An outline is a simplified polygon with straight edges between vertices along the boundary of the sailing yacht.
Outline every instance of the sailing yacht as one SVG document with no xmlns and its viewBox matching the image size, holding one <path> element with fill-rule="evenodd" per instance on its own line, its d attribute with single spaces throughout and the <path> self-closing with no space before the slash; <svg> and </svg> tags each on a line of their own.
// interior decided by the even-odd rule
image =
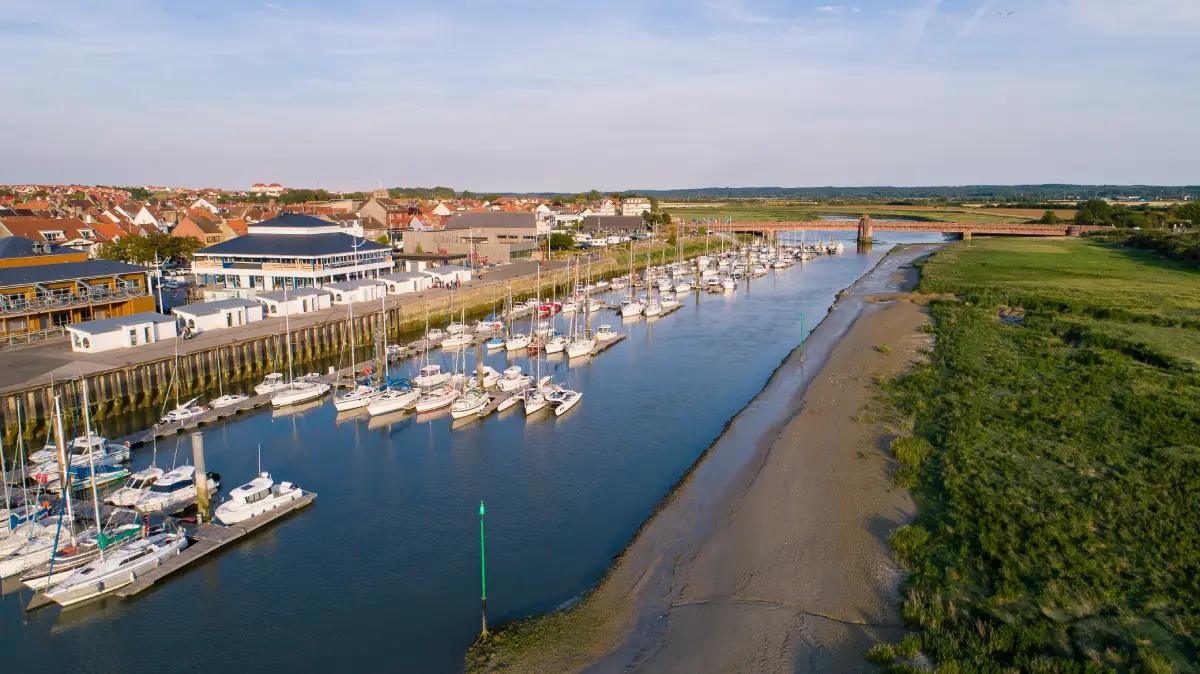
<svg viewBox="0 0 1200 674">
<path fill-rule="evenodd" d="M 415 408 L 418 413 L 434 411 L 450 406 L 459 396 L 459 391 L 452 386 L 448 385 L 443 385 L 429 390 L 421 395 L 415 404 Z"/>
<path fill-rule="evenodd" d="M 335 396 L 334 406 L 336 411 L 340 412 L 363 408 L 382 394 L 380 387 L 368 384 L 358 384 L 349 392 Z M 350 363 L 352 372 L 358 367 L 356 363 L 353 311 L 353 302 L 347 304 L 350 352 Z M 386 295 L 382 295 L 380 299 L 382 322 L 382 334 L 386 341 L 387 329 L 387 313 L 385 301 Z M 385 342 L 384 351 L 385 382 L 386 380 L 387 354 Z M 376 346 L 378 354 L 378 342 Z"/>
<path fill-rule="evenodd" d="M 178 406 L 160 418 L 160 423 L 166 423 L 184 421 L 200 416 L 207 411 L 207 407 L 194 405 L 200 398 L 196 397 Z"/>
<path fill-rule="evenodd" d="M 413 407 L 421 395 L 420 390 L 405 386 L 390 386 L 387 390 L 367 405 L 367 411 L 370 416 L 378 416 L 406 409 Z M 446 375 L 447 380 L 450 375 Z"/>
<path fill-rule="evenodd" d="M 466 391 L 451 404 L 451 416 L 455 419 L 464 418 L 471 415 L 478 415 L 491 401 L 491 397 L 485 390 L 478 388 L 471 388 Z"/>
<path fill-rule="evenodd" d="M 273 408 L 277 408 L 300 404 L 318 399 L 330 391 L 330 385 L 310 378 L 299 380 L 293 376 L 293 352 L 290 334 L 290 308 L 286 309 L 284 316 L 287 344 L 287 351 L 289 375 L 293 380 L 285 386 L 275 390 L 271 400 Z M 287 288 L 284 287 L 284 306 L 288 308 Z"/>
<path fill-rule="evenodd" d="M 495 387 L 499 382 L 501 378 L 501 374 L 491 367 L 484 364 L 480 369 L 483 371 L 483 385 L 480 386 L 478 375 L 471 377 L 467 384 L 469 388 L 482 388 L 486 389 Z"/>
<path fill-rule="evenodd" d="M 582 399 L 582 393 L 560 387 L 554 387 L 550 392 L 545 394 L 546 402 L 554 407 L 556 416 L 560 416 L 576 405 Z"/>
<path fill-rule="evenodd" d="M 177 555 L 187 546 L 187 539 L 181 532 L 157 534 L 125 545 L 75 571 L 61 582 L 46 590 L 46 597 L 63 606 L 69 606 L 110 593 L 132 583 L 141 571 L 157 567 L 165 560 Z"/>
<path fill-rule="evenodd" d="M 106 499 L 109 503 L 118 506 L 133 506 L 142 495 L 146 493 L 165 472 L 160 468 L 152 466 L 131 475 L 125 485 L 108 495 Z"/>
<path fill-rule="evenodd" d="M 218 349 L 217 353 L 219 397 L 210 401 L 209 406 L 212 409 L 218 409 L 240 403 L 248 399 L 248 396 L 241 394 L 223 394 L 223 370 L 221 366 L 221 350 Z"/>
</svg>

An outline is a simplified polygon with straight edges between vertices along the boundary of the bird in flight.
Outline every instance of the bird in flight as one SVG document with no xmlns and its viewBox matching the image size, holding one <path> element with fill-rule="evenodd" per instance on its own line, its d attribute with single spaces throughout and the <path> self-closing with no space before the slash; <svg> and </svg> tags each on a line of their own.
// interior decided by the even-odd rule
<svg viewBox="0 0 1200 674">
<path fill-rule="evenodd" d="M 1010 11 L 1008 12 L 998 12 L 999 15 L 1006 19 L 1010 16 L 1016 13 L 1016 11 Z"/>
</svg>

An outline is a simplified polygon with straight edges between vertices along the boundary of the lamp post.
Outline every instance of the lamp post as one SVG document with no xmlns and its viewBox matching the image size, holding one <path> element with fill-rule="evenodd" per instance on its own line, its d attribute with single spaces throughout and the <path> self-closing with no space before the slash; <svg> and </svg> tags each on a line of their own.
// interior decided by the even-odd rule
<svg viewBox="0 0 1200 674">
<path fill-rule="evenodd" d="M 488 635 L 487 623 L 486 600 L 486 565 L 485 544 L 484 523 L 485 509 L 484 504 L 481 500 L 479 511 L 480 520 L 481 586 L 482 637 Z"/>
</svg>

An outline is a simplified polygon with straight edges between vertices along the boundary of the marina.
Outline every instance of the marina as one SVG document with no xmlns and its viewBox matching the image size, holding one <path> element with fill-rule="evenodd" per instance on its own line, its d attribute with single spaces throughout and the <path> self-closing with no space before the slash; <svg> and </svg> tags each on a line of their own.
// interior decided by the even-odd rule
<svg viewBox="0 0 1200 674">
<path fill-rule="evenodd" d="M 332 631 L 346 648 L 373 648 L 384 665 L 412 671 L 456 671 L 478 625 L 478 540 L 470 535 L 479 500 L 487 501 L 489 515 L 489 612 L 495 621 L 550 610 L 586 591 L 664 495 L 801 339 L 800 314 L 808 315 L 805 333 L 814 327 L 840 291 L 876 264 L 889 247 L 879 244 L 872 253 L 832 255 L 737 281 L 736 290 L 716 295 L 693 291 L 657 316 L 621 318 L 611 307 L 586 317 L 593 333 L 609 323 L 615 336 L 596 344 L 590 356 L 531 355 L 528 349 L 484 354 L 480 340 L 463 350 L 467 378 L 482 364 L 501 372 L 515 365 L 584 395 L 567 414 L 522 414 L 518 405 L 499 409 L 515 392 L 494 392 L 477 419 L 452 420 L 448 409 L 374 417 L 334 410 L 331 395 L 302 407 L 268 410 L 269 396 L 254 396 L 237 404 L 113 439 L 134 448 L 133 470 L 150 465 L 149 444 L 157 444 L 158 465 L 189 455 L 190 432 L 203 424 L 207 465 L 230 482 L 255 474 L 255 445 L 261 442 L 263 458 L 278 474 L 323 494 L 321 506 L 292 519 L 272 510 L 272 525 L 249 537 L 209 523 L 187 531 L 190 544 L 180 555 L 104 600 L 69 610 L 24 612 L 32 593 L 6 585 L 0 616 L 7 624 L 0 645 L 20 665 L 61 666 L 73 652 L 92 648 L 111 626 L 144 639 L 163 639 L 196 612 L 219 618 L 191 625 L 201 638 L 231 643 L 222 653 L 183 654 L 179 667 L 234 667 L 265 647 L 279 666 L 303 666 L 322 647 L 288 638 L 290 623 L 266 630 L 258 644 L 236 645 L 229 637 L 263 611 L 282 612 L 315 633 Z M 148 672 L 130 647 L 114 644 L 98 656 L 101 667 Z M 414 377 L 422 365 L 422 354 L 391 362 L 393 376 Z M 437 349 L 429 358 L 453 373 L 456 350 Z M 604 301 L 618 307 L 623 290 L 605 290 Z M 560 332 L 568 329 L 562 313 L 547 318 Z M 409 615 L 394 615 L 395 605 L 415 607 Z M 335 374 L 326 383 L 350 381 Z"/>
</svg>

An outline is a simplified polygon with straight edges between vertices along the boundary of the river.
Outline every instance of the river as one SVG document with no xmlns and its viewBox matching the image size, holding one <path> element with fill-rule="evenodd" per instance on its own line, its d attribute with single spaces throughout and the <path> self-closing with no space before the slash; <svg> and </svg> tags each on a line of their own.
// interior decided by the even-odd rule
<svg viewBox="0 0 1200 674">
<path fill-rule="evenodd" d="M 941 235 L 882 231 L 871 253 L 855 254 L 854 232 L 835 232 L 847 250 L 754 279 L 725 295 L 687 294 L 681 310 L 657 319 L 624 320 L 610 312 L 593 315 L 593 328 L 606 322 L 630 337 L 601 354 L 569 365 L 558 355 L 542 369 L 585 395 L 578 406 L 561 417 L 545 413 L 527 420 L 519 407 L 452 429 L 448 413 L 427 419 L 407 415 L 379 420 L 338 417 L 331 402 L 291 412 L 263 410 L 203 428 L 208 469 L 222 474 L 225 491 L 255 475 L 259 444 L 265 471 L 319 493 L 316 503 L 202 560 L 131 600 L 110 599 L 67 611 L 51 608 L 23 614 L 27 591 L 0 598 L 0 657 L 6 671 L 71 670 L 139 672 L 180 671 L 237 671 L 266 665 L 279 670 L 350 669 L 455 673 L 479 628 L 479 502 L 486 501 L 488 604 L 491 622 L 552 610 L 593 585 L 663 496 L 749 400 L 801 338 L 800 313 L 809 332 L 827 312 L 837 293 L 871 268 L 894 243 L 941 241 Z M 158 465 L 191 460 L 189 435 L 158 442 Z M 499 370 L 529 361 L 499 353 L 484 361 Z M 135 451 L 134 469 L 149 465 L 153 452 L 148 446 Z"/>
</svg>

